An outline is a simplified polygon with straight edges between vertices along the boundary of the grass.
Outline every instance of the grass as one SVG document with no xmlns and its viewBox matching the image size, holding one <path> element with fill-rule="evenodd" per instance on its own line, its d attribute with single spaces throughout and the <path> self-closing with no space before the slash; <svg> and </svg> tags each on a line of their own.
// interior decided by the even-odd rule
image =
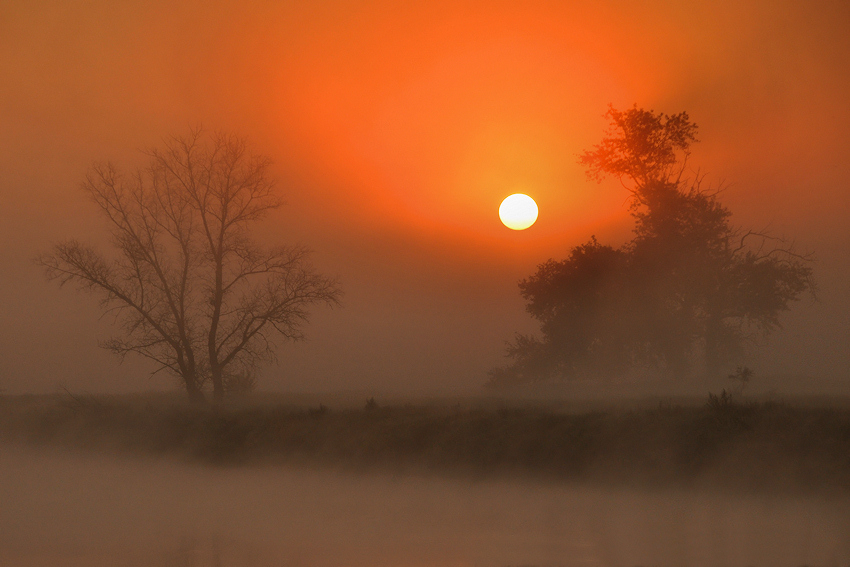
<svg viewBox="0 0 850 567">
<path fill-rule="evenodd" d="M 295 463 L 351 469 L 481 476 L 518 475 L 549 479 L 637 486 L 711 486 L 750 491 L 792 491 L 826 492 L 850 490 L 850 408 L 770 402 L 739 403 L 723 394 L 692 405 L 663 403 L 648 408 L 598 407 L 592 410 L 565 412 L 553 407 L 466 403 L 380 406 L 373 399 L 358 407 L 243 402 L 214 406 L 192 405 L 167 396 L 79 397 L 61 396 L 0 396 L 0 440 L 13 443 L 71 447 L 94 451 L 151 455 L 225 466 L 279 463 Z"/>
</svg>

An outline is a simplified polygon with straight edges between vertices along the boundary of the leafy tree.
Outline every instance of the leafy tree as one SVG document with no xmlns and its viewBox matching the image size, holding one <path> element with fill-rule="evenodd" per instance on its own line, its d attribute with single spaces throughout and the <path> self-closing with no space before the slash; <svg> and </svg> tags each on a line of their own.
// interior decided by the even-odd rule
<svg viewBox="0 0 850 567">
<path fill-rule="evenodd" d="M 573 374 L 582 371 L 586 364 L 598 365 L 604 362 L 609 366 L 619 364 L 625 353 L 619 346 L 626 339 L 624 327 L 614 325 L 619 318 L 620 308 L 626 303 L 628 291 L 622 287 L 622 274 L 627 258 L 623 251 L 599 244 L 594 237 L 588 243 L 575 247 L 567 259 L 559 262 L 550 260 L 539 267 L 538 272 L 519 284 L 522 296 L 528 301 L 527 309 L 532 316 L 541 322 L 541 329 L 547 341 L 535 347 L 535 359 L 548 350 L 545 358 L 561 372 Z M 528 358 L 533 339 L 527 338 L 516 344 L 516 354 L 521 358 Z"/>
<path fill-rule="evenodd" d="M 519 337 L 507 350 L 514 364 L 492 372 L 491 383 L 556 376 L 577 376 L 618 371 L 637 365 L 650 366 L 678 374 L 686 373 L 700 352 L 706 371 L 715 376 L 725 362 L 742 354 L 746 339 L 756 333 L 766 334 L 780 327 L 779 315 L 813 286 L 810 259 L 765 232 L 739 230 L 731 224 L 731 212 L 719 202 L 717 193 L 702 189 L 702 177 L 688 178 L 684 175 L 697 129 L 685 112 L 671 116 L 633 107 L 623 112 L 610 107 L 606 115 L 612 123 L 602 143 L 578 157 L 590 179 L 600 181 L 609 174 L 617 177 L 632 196 L 630 208 L 635 221 L 634 238 L 619 249 L 599 244 L 595 239 L 574 248 L 566 260 L 542 263 L 535 274 L 519 283 L 530 314 L 541 322 L 542 339 Z"/>
<path fill-rule="evenodd" d="M 152 360 L 181 379 L 190 399 L 204 399 L 203 387 L 211 381 L 214 399 L 221 400 L 226 390 L 235 388 L 233 377 L 252 376 L 251 371 L 261 360 L 273 358 L 274 338 L 300 339 L 311 304 L 336 304 L 341 293 L 335 280 L 317 274 L 309 263 L 307 250 L 301 246 L 281 246 L 266 250 L 250 238 L 251 226 L 281 204 L 269 174 L 270 159 L 251 154 L 243 138 L 220 133 L 207 137 L 197 130 L 184 137 L 169 138 L 164 148 L 148 151 L 148 167 L 126 175 L 110 164 L 93 166 L 82 186 L 109 222 L 115 255 L 108 256 L 75 240 L 64 241 L 37 259 L 49 278 L 62 284 L 73 283 L 102 297 L 102 307 L 117 313 L 123 333 L 101 345 L 122 356 L 132 352 Z"/>
<path fill-rule="evenodd" d="M 692 143 L 697 142 L 696 136 L 697 126 L 690 122 L 688 114 L 684 112 L 671 116 L 662 113 L 658 114 L 635 107 L 626 111 L 620 111 L 610 106 L 606 115 L 611 121 L 607 135 L 600 144 L 580 156 L 579 162 L 587 167 L 588 177 L 600 182 L 608 175 L 614 175 L 624 182 L 629 181 L 633 185 L 627 186 L 639 203 L 643 203 L 644 189 L 658 183 L 668 183 L 674 179 L 679 182 L 684 172 Z"/>
</svg>

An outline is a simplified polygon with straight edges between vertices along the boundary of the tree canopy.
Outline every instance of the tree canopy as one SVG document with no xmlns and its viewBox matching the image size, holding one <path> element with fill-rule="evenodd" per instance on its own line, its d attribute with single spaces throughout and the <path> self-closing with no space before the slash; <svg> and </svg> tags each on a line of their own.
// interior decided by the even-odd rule
<svg viewBox="0 0 850 567">
<path fill-rule="evenodd" d="M 580 155 L 578 162 L 586 167 L 589 180 L 600 181 L 607 176 L 617 177 L 632 195 L 633 238 L 618 249 L 601 244 L 595 238 L 572 249 L 566 260 L 548 260 L 519 285 L 529 313 L 541 323 L 541 337 L 519 336 L 507 347 L 511 365 L 491 371 L 491 384 L 551 378 L 609 375 L 640 366 L 680 375 L 700 369 L 712 376 L 720 373 L 723 366 L 743 357 L 747 340 L 779 329 L 781 313 L 813 287 L 810 257 L 798 253 L 785 241 L 764 232 L 740 229 L 731 224 L 731 211 L 718 200 L 718 193 L 703 189 L 701 175 L 686 176 L 686 164 L 698 130 L 685 112 L 670 116 L 634 107 L 623 112 L 609 107 L 610 128 L 600 144 Z"/>
<path fill-rule="evenodd" d="M 191 399 L 203 399 L 203 389 L 211 383 L 215 399 L 223 398 L 227 385 L 247 382 L 234 378 L 248 376 L 260 360 L 273 358 L 275 338 L 300 339 L 312 304 L 336 304 L 341 293 L 335 280 L 316 273 L 303 245 L 263 248 L 250 237 L 253 225 L 281 204 L 269 173 L 270 159 L 250 153 L 244 138 L 222 133 L 206 136 L 198 129 L 187 136 L 170 138 L 162 149 L 151 150 L 147 167 L 128 174 L 109 164 L 92 166 L 82 186 L 108 221 L 115 254 L 107 255 L 73 239 L 58 244 L 36 260 L 44 267 L 48 278 L 62 284 L 73 283 L 100 296 L 103 308 L 115 312 L 124 332 L 102 345 L 120 355 L 135 353 L 158 363 L 158 368 L 178 376 Z"/>
</svg>

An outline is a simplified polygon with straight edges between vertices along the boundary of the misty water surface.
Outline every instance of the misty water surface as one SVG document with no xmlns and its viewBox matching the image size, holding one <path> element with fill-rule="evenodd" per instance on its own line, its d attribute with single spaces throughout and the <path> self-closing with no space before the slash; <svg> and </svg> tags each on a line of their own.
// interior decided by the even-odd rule
<svg viewBox="0 0 850 567">
<path fill-rule="evenodd" d="M 0 565 L 13 566 L 284 566 L 407 566 L 754 565 L 846 565 L 850 560 L 850 501 L 845 497 L 745 497 L 694 492 L 643 492 L 500 480 L 471 481 L 380 475 L 358 475 L 280 467 L 219 469 L 149 460 L 104 457 L 43 450 L 3 449 L 0 455 Z"/>
</svg>

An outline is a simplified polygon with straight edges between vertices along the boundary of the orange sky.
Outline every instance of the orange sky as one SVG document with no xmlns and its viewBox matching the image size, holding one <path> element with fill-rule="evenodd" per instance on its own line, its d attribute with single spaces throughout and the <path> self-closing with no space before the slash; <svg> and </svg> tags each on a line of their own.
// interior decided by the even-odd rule
<svg viewBox="0 0 850 567">
<path fill-rule="evenodd" d="M 850 47 L 845 28 L 850 12 L 842 3 L 722 2 L 693 7 L 679 2 L 429 2 L 413 8 L 398 2 L 214 2 L 94 1 L 83 4 L 13 0 L 0 7 L 0 231 L 0 290 L 4 298 L 0 336 L 0 389 L 50 391 L 60 381 L 100 391 L 161 387 L 130 362 L 119 368 L 95 343 L 109 334 L 110 322 L 98 319 L 93 301 L 46 284 L 30 258 L 66 236 L 101 240 L 102 227 L 76 186 L 95 159 L 139 163 L 136 151 L 195 124 L 237 131 L 274 159 L 286 205 L 261 229 L 264 240 L 307 241 L 323 271 L 339 274 L 347 293 L 344 309 L 317 313 L 308 343 L 282 348 L 280 366 L 267 369 L 262 386 L 275 389 L 474 388 L 484 381 L 486 369 L 501 363 L 502 343 L 517 330 L 532 330 L 515 283 L 549 257 L 561 257 L 592 234 L 618 245 L 630 234 L 625 192 L 615 183 L 588 183 L 574 156 L 601 139 L 606 107 L 637 105 L 671 113 L 687 110 L 701 129 L 693 161 L 716 183 L 727 183 L 724 200 L 742 224 L 771 227 L 817 253 L 821 304 L 801 306 L 788 316 L 788 329 L 754 357 L 765 371 L 833 373 L 850 363 L 850 237 L 845 225 L 850 208 L 847 94 L 850 90 Z M 502 198 L 520 190 L 534 196 L 541 209 L 537 225 L 520 234 L 499 224 L 497 209 Z"/>
</svg>

